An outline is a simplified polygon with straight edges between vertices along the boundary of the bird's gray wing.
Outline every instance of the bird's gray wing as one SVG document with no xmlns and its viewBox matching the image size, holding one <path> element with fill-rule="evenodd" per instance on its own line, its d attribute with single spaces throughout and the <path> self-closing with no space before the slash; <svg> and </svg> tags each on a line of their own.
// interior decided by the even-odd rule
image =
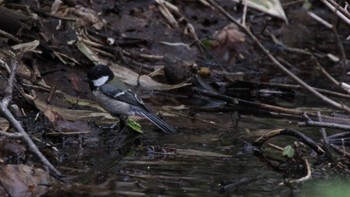
<svg viewBox="0 0 350 197">
<path fill-rule="evenodd" d="M 140 108 L 144 109 L 144 105 L 143 101 L 139 98 L 138 97 L 135 93 L 130 90 L 132 89 L 121 90 L 112 85 L 108 84 L 105 84 L 101 86 L 100 85 L 99 90 L 109 97 L 113 99 L 121 101 Z"/>
</svg>

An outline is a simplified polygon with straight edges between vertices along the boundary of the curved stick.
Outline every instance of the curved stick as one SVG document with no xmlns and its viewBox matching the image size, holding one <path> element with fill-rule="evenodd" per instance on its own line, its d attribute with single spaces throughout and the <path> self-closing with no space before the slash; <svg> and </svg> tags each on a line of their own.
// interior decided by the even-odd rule
<svg viewBox="0 0 350 197">
<path fill-rule="evenodd" d="M 288 129 L 277 129 L 279 130 L 274 130 L 262 136 L 253 142 L 253 145 L 259 147 L 260 147 L 267 141 L 274 137 L 276 137 L 282 135 L 286 135 L 295 137 L 300 141 L 307 145 L 319 155 L 323 155 L 326 153 L 325 152 L 315 141 L 310 138 L 306 136 L 306 135 L 299 131 Z"/>
</svg>

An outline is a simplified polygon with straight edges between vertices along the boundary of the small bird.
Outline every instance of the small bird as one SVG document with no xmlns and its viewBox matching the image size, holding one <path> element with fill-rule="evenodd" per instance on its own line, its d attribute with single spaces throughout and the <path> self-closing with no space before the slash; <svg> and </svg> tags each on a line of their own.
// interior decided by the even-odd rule
<svg viewBox="0 0 350 197">
<path fill-rule="evenodd" d="M 120 126 L 126 126 L 126 121 L 128 116 L 139 116 L 144 117 L 166 133 L 175 133 L 176 129 L 157 116 L 151 113 L 145 108 L 144 103 L 135 93 L 122 82 L 119 78 L 115 76 L 111 69 L 106 65 L 98 64 L 88 71 L 87 75 L 89 82 L 90 88 L 98 104 L 104 108 L 108 112 L 114 116 L 119 117 L 122 124 L 124 124 Z"/>
</svg>

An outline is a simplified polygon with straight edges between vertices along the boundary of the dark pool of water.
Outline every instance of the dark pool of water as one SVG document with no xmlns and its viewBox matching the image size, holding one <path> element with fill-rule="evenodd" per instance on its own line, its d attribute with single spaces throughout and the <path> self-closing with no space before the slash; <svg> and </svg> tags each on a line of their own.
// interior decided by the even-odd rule
<svg viewBox="0 0 350 197">
<path fill-rule="evenodd" d="M 114 165 L 105 172 L 110 177 L 115 177 L 119 184 L 119 192 L 122 194 L 135 191 L 137 195 L 156 196 L 216 196 L 221 195 L 236 196 L 270 196 L 279 195 L 286 196 L 290 194 L 290 189 L 279 185 L 283 180 L 281 175 L 273 171 L 267 167 L 254 156 L 252 148 L 249 144 L 256 137 L 244 137 L 250 132 L 267 129 L 277 125 L 273 121 L 268 123 L 262 119 L 249 117 L 241 119 L 240 128 L 229 131 L 217 129 L 199 130 L 183 130 L 179 133 L 175 135 L 161 135 L 150 131 L 145 134 L 147 143 L 154 146 L 158 146 L 165 149 L 165 154 L 156 154 L 142 150 L 134 149 L 132 154 L 123 158 L 120 162 Z M 222 186 L 232 182 L 233 185 L 227 187 L 225 192 Z M 248 125 L 250 125 L 250 128 L 242 128 Z M 170 152 L 175 149 L 176 154 Z"/>
<path fill-rule="evenodd" d="M 284 181 L 282 175 L 275 172 L 254 156 L 250 143 L 260 135 L 276 128 L 287 128 L 291 126 L 290 122 L 272 119 L 260 118 L 249 116 L 243 116 L 238 125 L 238 129 L 216 129 L 209 126 L 205 129 L 183 130 L 174 135 L 163 135 L 146 129 L 141 145 L 133 147 L 119 159 L 109 153 L 101 151 L 98 146 L 92 149 L 96 152 L 90 150 L 85 156 L 80 156 L 76 163 L 66 165 L 82 170 L 71 174 L 78 177 L 74 180 L 89 185 L 88 189 L 79 187 L 68 189 L 69 196 L 78 194 L 94 196 L 114 196 L 118 195 L 133 196 L 290 196 L 291 189 L 280 184 Z M 165 151 L 160 154 L 144 151 L 148 147 L 160 147 Z M 109 166 L 100 168 L 90 167 L 95 165 Z M 72 154 L 80 155 L 78 151 Z M 223 185 L 228 186 L 223 191 Z"/>
</svg>

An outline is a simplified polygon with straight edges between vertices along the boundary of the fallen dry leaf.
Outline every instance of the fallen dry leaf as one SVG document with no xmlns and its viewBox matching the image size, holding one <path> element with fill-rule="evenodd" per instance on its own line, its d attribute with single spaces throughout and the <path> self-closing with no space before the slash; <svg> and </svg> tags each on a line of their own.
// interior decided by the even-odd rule
<svg viewBox="0 0 350 197">
<path fill-rule="evenodd" d="M 11 196 L 25 197 L 40 196 L 44 194 L 49 191 L 49 186 L 54 183 L 54 179 L 50 177 L 49 173 L 41 169 L 28 166 L 24 165 L 0 165 L 0 180 L 3 191 L 0 190 L 1 196 L 8 196 L 8 194 Z"/>
<path fill-rule="evenodd" d="M 90 110 L 78 110 L 68 109 L 52 105 L 50 105 L 38 99 L 34 99 L 34 103 L 38 109 L 46 114 L 58 114 L 63 119 L 72 121 L 83 120 L 94 120 L 99 119 L 102 117 L 106 119 L 112 120 L 116 119 L 109 114 L 110 113 L 102 112 L 97 112 Z M 55 122 L 58 119 L 54 119 Z"/>
<path fill-rule="evenodd" d="M 81 92 L 83 88 L 82 86 L 83 82 L 81 79 L 81 77 L 75 72 L 71 71 L 67 73 L 66 76 L 70 81 L 73 87 L 76 92 Z"/>
<path fill-rule="evenodd" d="M 211 45 L 214 49 L 216 55 L 224 61 L 229 62 L 234 61 L 238 59 L 245 59 L 246 57 L 249 53 L 246 41 L 246 37 L 245 34 L 240 31 L 236 25 L 232 24 L 231 24 L 221 29 L 223 30 L 216 31 L 213 36 L 214 40 L 211 43 Z"/>
<path fill-rule="evenodd" d="M 9 122 L 5 119 L 6 118 L 0 117 L 0 130 L 3 131 L 7 131 L 8 130 L 10 125 L 9 126 Z"/>
</svg>

